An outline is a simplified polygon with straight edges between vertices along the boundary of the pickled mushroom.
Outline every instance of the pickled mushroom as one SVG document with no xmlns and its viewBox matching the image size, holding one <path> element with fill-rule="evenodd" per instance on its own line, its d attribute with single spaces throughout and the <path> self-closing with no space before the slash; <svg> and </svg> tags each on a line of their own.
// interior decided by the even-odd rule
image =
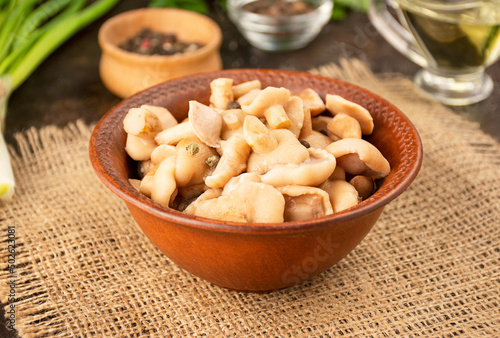
<svg viewBox="0 0 500 338">
<path fill-rule="evenodd" d="M 154 138 L 157 144 L 175 145 L 181 140 L 186 137 L 192 137 L 196 136 L 196 135 L 190 123 L 187 120 L 183 122 L 169 128 L 163 130 L 157 134 Z"/>
<path fill-rule="evenodd" d="M 204 178 L 211 174 L 213 170 L 206 162 L 209 157 L 217 154 L 216 150 L 204 144 L 196 137 L 182 139 L 177 145 L 177 158 L 175 168 L 175 179 L 179 187 L 183 187 L 191 185 L 203 183 L 204 182 Z M 194 153 L 187 147 L 194 144 L 198 147 L 198 151 Z"/>
<path fill-rule="evenodd" d="M 143 106 L 129 109 L 123 120 L 123 127 L 127 135 L 125 149 L 128 155 L 133 159 L 137 161 L 142 161 L 149 160 L 151 153 L 157 145 L 154 139 L 157 134 L 162 130 L 162 123 L 156 114 Z"/>
<path fill-rule="evenodd" d="M 249 105 L 242 105 L 242 109 L 246 114 L 255 116 L 259 117 L 264 117 L 265 112 L 271 107 L 278 106 L 284 106 L 288 100 L 290 96 L 290 91 L 285 88 L 267 87 L 259 92 Z"/>
<path fill-rule="evenodd" d="M 246 141 L 250 146 L 255 153 L 260 154 L 265 154 L 270 152 L 277 148 L 278 144 L 278 141 L 275 135 L 255 116 L 247 115 L 245 118 L 243 128 L 243 134 Z"/>
<path fill-rule="evenodd" d="M 361 127 L 358 121 L 354 118 L 348 115 L 343 113 L 339 113 L 328 123 L 327 128 L 332 134 L 341 139 L 348 138 L 355 138 L 362 139 L 362 132 Z"/>
<path fill-rule="evenodd" d="M 301 98 L 297 96 L 291 96 L 288 101 L 284 107 L 286 113 L 291 122 L 291 124 L 288 129 L 293 132 L 296 137 L 298 138 L 304 123 L 304 115 L 305 115 L 303 106 L 303 102 Z"/>
<path fill-rule="evenodd" d="M 212 188 L 221 188 L 233 177 L 238 175 L 247 169 L 247 160 L 250 154 L 251 148 L 246 142 L 242 134 L 238 133 L 230 137 L 222 146 L 222 155 L 217 166 L 212 174 L 205 178 L 205 183 Z"/>
<path fill-rule="evenodd" d="M 337 164 L 344 168 L 347 173 L 354 175 L 365 175 L 375 179 L 384 177 L 388 175 L 390 171 L 390 164 L 376 147 L 364 139 L 347 138 L 332 143 L 325 149 L 334 155 L 337 160 Z"/>
<path fill-rule="evenodd" d="M 315 187 L 292 185 L 282 187 L 278 187 L 277 190 L 281 192 L 285 199 L 285 203 L 284 218 L 285 222 L 292 221 L 296 221 L 310 219 L 332 214 L 333 210 L 332 206 L 330 202 L 328 193 L 321 189 Z"/>
<path fill-rule="evenodd" d="M 311 147 L 323 149 L 327 147 L 332 141 L 332 139 L 318 131 L 314 130 L 312 124 L 312 119 L 311 114 L 309 110 L 304 110 L 304 121 L 303 126 L 300 132 L 299 139 L 307 142 Z"/>
<path fill-rule="evenodd" d="M 184 210 L 185 212 L 193 215 L 226 221 L 230 221 L 252 223 L 270 223 L 283 222 L 285 203 L 284 197 L 278 190 L 271 186 L 251 178 L 247 179 L 245 174 L 240 177 L 235 177 L 228 182 L 227 186 L 223 188 L 219 196 L 217 192 L 211 192 L 215 189 L 208 190 Z M 207 194 L 215 197 L 207 199 Z"/>
<path fill-rule="evenodd" d="M 357 190 L 349 182 L 342 180 L 332 180 L 324 182 L 324 183 L 319 187 L 328 193 L 330 202 L 332 206 L 334 212 L 336 213 L 354 206 L 358 204 L 361 199 L 358 194 Z"/>
<path fill-rule="evenodd" d="M 309 148 L 308 150 L 310 157 L 300 164 L 278 164 L 272 167 L 268 172 L 261 176 L 262 182 L 275 186 L 295 185 L 310 186 L 316 186 L 327 180 L 334 171 L 336 164 L 335 157 L 326 151 L 321 149 Z"/>
<path fill-rule="evenodd" d="M 188 119 L 194 132 L 199 139 L 208 146 L 216 148 L 220 147 L 222 124 L 223 124 L 221 115 L 213 109 L 199 102 L 193 100 L 189 102 Z"/>
<path fill-rule="evenodd" d="M 227 78 L 218 78 L 211 81 L 210 86 L 211 90 L 211 94 L 209 99 L 210 107 L 214 108 L 225 109 L 227 108 L 229 102 L 233 101 L 234 98 L 233 93 L 233 79 Z"/>
<path fill-rule="evenodd" d="M 299 93 L 298 96 L 303 99 L 304 108 L 310 111 L 311 116 L 316 116 L 323 112 L 326 108 L 325 104 L 318 93 L 314 89 L 308 88 Z"/>
<path fill-rule="evenodd" d="M 253 90 L 260 90 L 262 87 L 260 80 L 250 80 L 252 81 L 248 81 L 235 85 L 232 86 L 232 90 L 234 99 L 237 99 L 241 97 L 249 92 Z"/>
<path fill-rule="evenodd" d="M 372 133 L 374 126 L 373 119 L 371 115 L 367 109 L 338 95 L 326 94 L 326 107 L 334 116 L 340 113 L 346 114 L 356 119 L 359 123 L 363 134 L 368 135 Z"/>
<path fill-rule="evenodd" d="M 275 149 L 268 153 L 259 154 L 254 152 L 252 152 L 248 158 L 247 169 L 248 172 L 253 172 L 259 174 L 264 174 L 276 164 L 298 164 L 306 160 L 309 156 L 309 152 L 300 142 L 291 131 L 284 129 L 278 129 L 270 131 L 276 138 L 279 144 Z"/>
</svg>

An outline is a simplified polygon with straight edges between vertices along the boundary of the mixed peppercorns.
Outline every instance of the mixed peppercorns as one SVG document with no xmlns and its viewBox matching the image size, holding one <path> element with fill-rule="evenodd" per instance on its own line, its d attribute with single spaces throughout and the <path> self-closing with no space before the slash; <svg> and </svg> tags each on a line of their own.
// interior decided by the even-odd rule
<svg viewBox="0 0 500 338">
<path fill-rule="evenodd" d="M 304 14 L 314 11 L 315 7 L 311 4 L 305 1 L 300 0 L 296 1 L 274 0 L 256 0 L 246 4 L 242 7 L 244 11 L 252 12 L 258 14 L 271 16 L 275 17 L 280 16 L 290 16 Z"/>
<path fill-rule="evenodd" d="M 119 47 L 127 51 L 147 55 L 172 55 L 190 52 L 203 47 L 203 44 L 195 42 L 191 43 L 180 41 L 175 34 L 167 34 L 153 31 L 148 28 L 144 28 L 139 33 L 120 44 Z"/>
</svg>

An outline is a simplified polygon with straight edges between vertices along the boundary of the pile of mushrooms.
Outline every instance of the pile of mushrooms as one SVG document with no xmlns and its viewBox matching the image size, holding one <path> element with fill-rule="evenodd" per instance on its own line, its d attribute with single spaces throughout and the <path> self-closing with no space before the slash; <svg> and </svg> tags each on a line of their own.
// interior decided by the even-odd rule
<svg viewBox="0 0 500 338">
<path fill-rule="evenodd" d="M 387 176 L 391 166 L 378 149 L 362 137 L 373 132 L 373 120 L 368 110 L 337 95 L 327 94 L 324 101 L 317 92 L 309 88 L 295 94 L 285 88 L 270 87 L 263 88 L 259 80 L 235 84 L 228 78 L 217 78 L 210 83 L 211 95 L 208 105 L 193 100 L 189 102 L 188 118 L 179 123 L 166 108 L 147 105 L 130 109 L 122 123 L 127 134 L 126 151 L 131 158 L 138 162 L 139 179 L 130 179 L 131 184 L 142 193 L 161 205 L 201 217 L 230 221 L 253 223 L 270 223 L 303 220 L 332 214 L 354 206 L 372 195 L 376 188 L 375 180 Z"/>
</svg>

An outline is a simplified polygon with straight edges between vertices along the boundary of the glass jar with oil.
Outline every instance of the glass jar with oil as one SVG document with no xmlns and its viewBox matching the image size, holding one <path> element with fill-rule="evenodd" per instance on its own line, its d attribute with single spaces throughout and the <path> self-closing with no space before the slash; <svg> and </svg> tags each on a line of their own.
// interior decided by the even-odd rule
<svg viewBox="0 0 500 338">
<path fill-rule="evenodd" d="M 423 90 L 445 104 L 452 105 L 466 105 L 480 101 L 489 96 L 493 88 L 493 81 L 485 72 L 485 68 L 497 61 L 500 55 L 500 1 L 474 1 L 452 0 L 445 1 L 417 0 L 374 0 L 369 11 L 370 20 L 387 41 L 401 52 L 423 68 L 416 74 L 415 81 Z"/>
</svg>

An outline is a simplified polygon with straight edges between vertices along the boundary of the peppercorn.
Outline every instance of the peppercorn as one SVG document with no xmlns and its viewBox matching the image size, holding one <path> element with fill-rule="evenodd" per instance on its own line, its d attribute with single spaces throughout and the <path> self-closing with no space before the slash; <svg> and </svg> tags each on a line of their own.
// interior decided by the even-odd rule
<svg viewBox="0 0 500 338">
<path fill-rule="evenodd" d="M 215 168 L 217 165 L 220 159 L 220 156 L 216 155 L 212 155 L 207 158 L 206 163 L 210 168 Z"/>
<path fill-rule="evenodd" d="M 241 106 L 239 102 L 235 101 L 230 101 L 231 102 L 228 102 L 227 107 L 228 111 L 230 109 L 241 109 Z"/>
<path fill-rule="evenodd" d="M 300 140 L 300 143 L 306 148 L 310 148 L 310 144 L 305 140 Z"/>
<path fill-rule="evenodd" d="M 137 34 L 119 45 L 119 47 L 127 51 L 148 55 L 171 55 L 183 53 L 188 53 L 196 50 L 202 47 L 203 45 L 199 43 L 186 43 L 178 40 L 175 34 L 167 34 L 153 31 L 148 28 L 144 28 Z"/>
<path fill-rule="evenodd" d="M 198 144 L 193 142 L 194 143 L 191 143 L 186 146 L 186 150 L 190 155 L 194 155 L 199 152 L 199 148 Z"/>
</svg>

